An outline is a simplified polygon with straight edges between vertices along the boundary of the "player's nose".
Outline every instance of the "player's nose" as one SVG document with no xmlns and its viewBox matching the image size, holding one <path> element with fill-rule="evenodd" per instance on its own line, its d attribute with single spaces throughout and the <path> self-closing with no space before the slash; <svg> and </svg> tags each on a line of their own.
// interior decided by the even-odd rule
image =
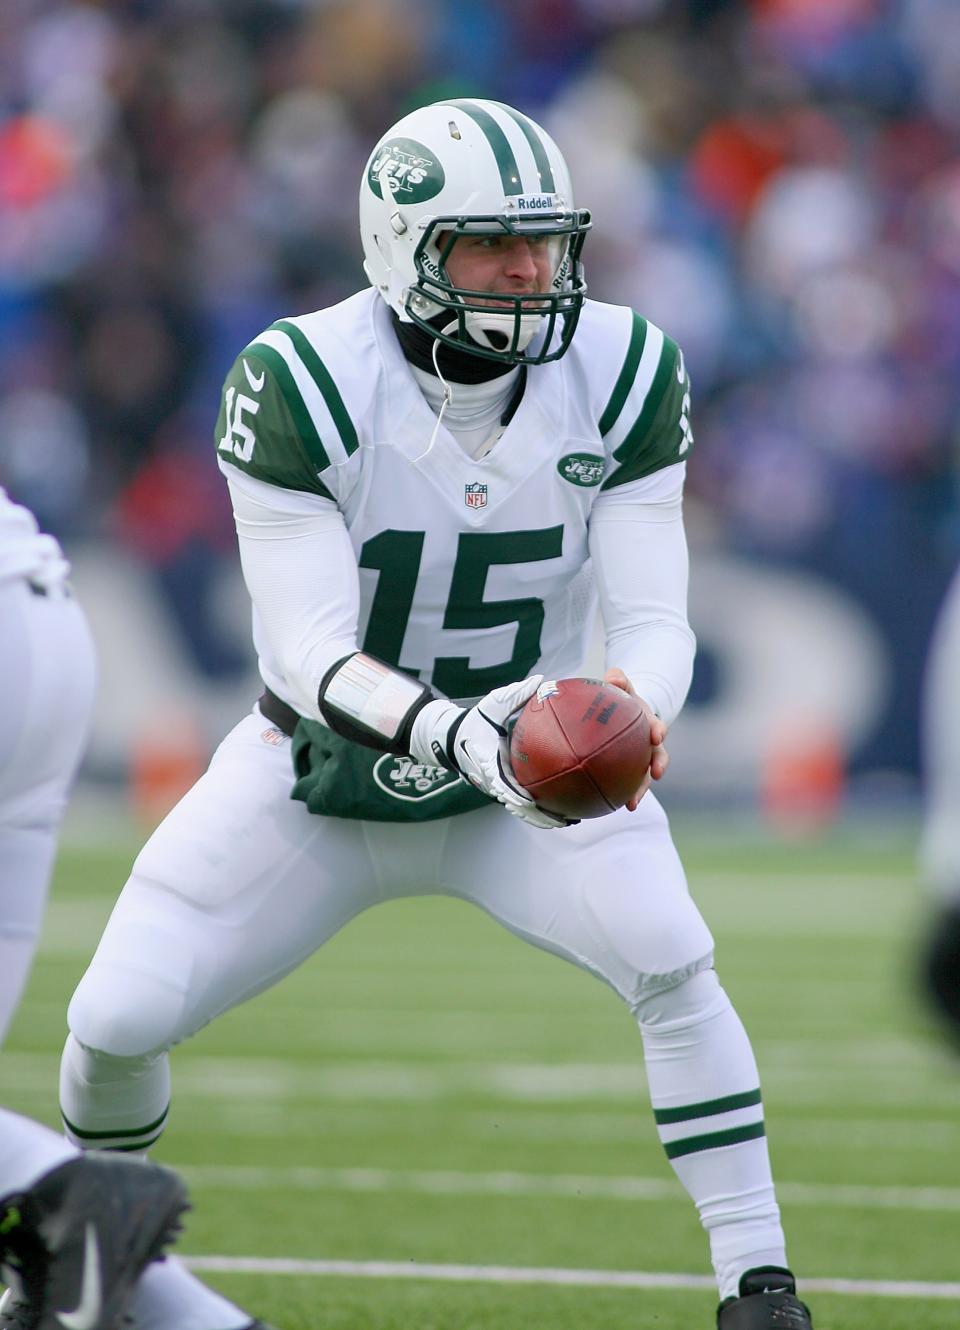
<svg viewBox="0 0 960 1330">
<path fill-rule="evenodd" d="M 507 247 L 504 269 L 506 275 L 512 278 L 520 278 L 526 281 L 533 281 L 537 275 L 537 267 L 533 252 L 529 243 L 525 238 L 516 236 L 511 238 L 511 244 Z"/>
</svg>

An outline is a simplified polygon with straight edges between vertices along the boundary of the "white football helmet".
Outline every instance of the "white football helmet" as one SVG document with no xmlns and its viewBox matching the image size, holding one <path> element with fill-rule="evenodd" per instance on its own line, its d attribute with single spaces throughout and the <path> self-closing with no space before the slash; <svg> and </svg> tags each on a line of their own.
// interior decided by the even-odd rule
<svg viewBox="0 0 960 1330">
<path fill-rule="evenodd" d="M 412 321 L 441 342 L 463 349 L 468 337 L 470 353 L 509 363 L 543 363 L 563 356 L 574 333 L 586 289 L 579 255 L 591 220 L 588 211 L 574 209 L 568 168 L 556 144 L 536 122 L 505 104 L 479 99 L 450 99 L 415 110 L 388 130 L 370 156 L 360 188 L 360 221 L 366 274 L 402 321 Z M 550 289 L 535 296 L 472 291 L 453 285 L 446 272 L 446 259 L 461 234 L 505 234 L 548 238 L 553 274 Z"/>
</svg>

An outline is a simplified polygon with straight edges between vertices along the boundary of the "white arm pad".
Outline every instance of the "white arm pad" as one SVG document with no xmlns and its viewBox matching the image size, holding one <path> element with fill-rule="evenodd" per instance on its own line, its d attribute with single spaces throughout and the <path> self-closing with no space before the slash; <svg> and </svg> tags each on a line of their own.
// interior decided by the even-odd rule
<svg viewBox="0 0 960 1330">
<path fill-rule="evenodd" d="M 638 692 L 668 724 L 675 719 L 684 702 L 692 676 L 696 640 L 686 618 L 688 556 L 682 514 L 682 490 L 685 467 L 681 462 L 644 479 L 599 495 L 591 514 L 589 542 L 606 636 L 606 666 L 622 668 Z"/>
</svg>

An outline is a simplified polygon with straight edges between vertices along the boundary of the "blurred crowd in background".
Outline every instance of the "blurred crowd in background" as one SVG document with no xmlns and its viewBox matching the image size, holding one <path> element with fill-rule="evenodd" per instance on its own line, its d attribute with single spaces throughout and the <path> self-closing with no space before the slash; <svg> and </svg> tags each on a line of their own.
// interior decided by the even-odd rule
<svg viewBox="0 0 960 1330">
<path fill-rule="evenodd" d="M 364 163 L 377 137 L 406 110 L 445 95 L 483 95 L 513 103 L 543 122 L 567 153 L 579 205 L 592 208 L 596 223 L 584 254 L 591 296 L 637 307 L 683 345 L 693 381 L 696 442 L 688 491 L 724 547 L 764 563 L 816 571 L 855 596 L 876 622 L 897 661 L 897 689 L 880 743 L 915 764 L 915 696 L 933 614 L 960 553 L 960 8 L 954 0 L 155 0 L 102 3 L 5 0 L 0 8 L 0 480 L 62 538 L 111 541 L 151 567 L 199 670 L 225 678 L 249 665 L 249 646 L 216 633 L 209 601 L 222 560 L 236 561 L 232 522 L 212 443 L 221 380 L 240 346 L 276 317 L 322 307 L 364 286 L 355 201 Z"/>
</svg>

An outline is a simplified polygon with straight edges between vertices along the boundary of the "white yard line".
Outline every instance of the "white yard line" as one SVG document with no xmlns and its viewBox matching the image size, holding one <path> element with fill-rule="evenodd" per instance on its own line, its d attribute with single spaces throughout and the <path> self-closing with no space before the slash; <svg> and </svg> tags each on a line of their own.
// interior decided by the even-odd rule
<svg viewBox="0 0 960 1330">
<path fill-rule="evenodd" d="M 373 1059 L 356 1062 L 335 1061 L 314 1065 L 267 1057 L 184 1057 L 175 1064 L 178 1101 L 223 1101 L 247 1104 L 288 1104 L 303 1100 L 323 1106 L 341 1103 L 434 1103 L 471 1095 L 510 1105 L 616 1103 L 635 1105 L 639 1115 L 648 1113 L 643 1064 L 638 1050 L 636 1062 L 579 1062 L 459 1060 L 431 1063 L 416 1059 L 401 1063 Z M 886 1039 L 862 1047 L 847 1039 L 820 1047 L 800 1045 L 786 1049 L 769 1048 L 760 1040 L 756 1046 L 769 1102 L 788 1093 L 791 1104 L 825 1108 L 839 1099 L 851 1106 L 892 1108 L 956 1115 L 956 1080 L 947 1056 L 902 1039 Z M 48 1093 L 57 1076 L 54 1054 L 4 1053 L 4 1080 L 23 1094 Z M 922 1101 L 915 1077 L 924 1075 Z M 897 1066 L 902 1074 L 891 1078 L 890 1066 Z"/>
<path fill-rule="evenodd" d="M 206 1256 L 183 1257 L 188 1266 L 197 1272 L 316 1276 L 341 1276 L 371 1279 L 401 1279 L 518 1284 L 560 1285 L 590 1287 L 693 1290 L 714 1288 L 714 1278 L 700 1275 L 640 1272 L 375 1261 L 365 1262 L 337 1260 L 297 1260 L 285 1258 Z M 960 1300 L 960 1283 L 931 1283 L 916 1281 L 885 1281 L 822 1279 L 803 1279 L 801 1292 Z"/>
<path fill-rule="evenodd" d="M 396 1170 L 361 1168 L 273 1167 L 214 1165 L 177 1166 L 190 1183 L 231 1191 L 318 1190 L 365 1193 L 398 1192 L 439 1195 L 510 1195 L 576 1197 L 621 1201 L 687 1201 L 678 1183 L 668 1178 L 621 1177 L 597 1175 L 531 1174 L 510 1171 L 472 1172 L 441 1170 Z M 881 1210 L 960 1212 L 960 1188 L 781 1182 L 776 1186 L 780 1200 L 791 1205 Z"/>
</svg>

